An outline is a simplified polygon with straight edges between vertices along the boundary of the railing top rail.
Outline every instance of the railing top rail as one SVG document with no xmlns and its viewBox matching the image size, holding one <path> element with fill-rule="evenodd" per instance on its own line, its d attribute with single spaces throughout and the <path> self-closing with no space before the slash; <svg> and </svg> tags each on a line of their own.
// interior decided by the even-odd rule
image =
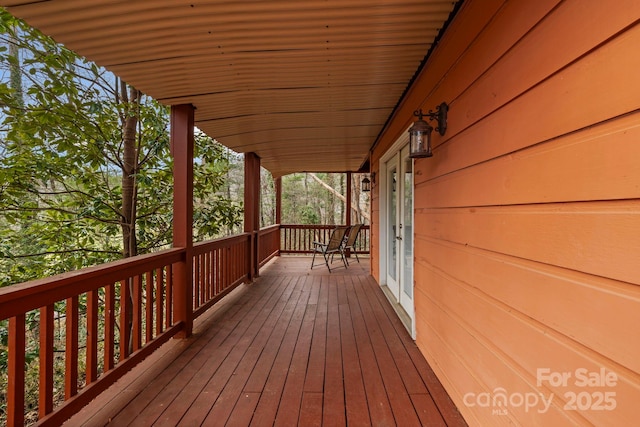
<svg viewBox="0 0 640 427">
<path fill-rule="evenodd" d="M 338 226 L 338 225 L 315 224 L 302 225 L 300 224 L 284 224 L 280 226 L 282 227 L 280 228 L 294 229 L 332 229 Z"/>
<path fill-rule="evenodd" d="M 0 288 L 0 321 L 91 290 L 99 288 L 105 285 L 137 275 L 159 267 L 181 261 L 184 257 L 185 251 L 181 248 L 174 248 L 155 253 L 142 255 L 60 274 L 58 275 Z"/>
<path fill-rule="evenodd" d="M 244 233 L 235 235 L 223 237 L 216 239 L 206 241 L 202 242 L 194 243 L 193 247 L 193 251 L 194 255 L 198 255 L 212 250 L 219 249 L 235 244 L 244 242 L 250 237 L 251 233 Z"/>
<path fill-rule="evenodd" d="M 281 224 L 280 226 L 281 228 L 302 229 L 332 229 L 336 227 L 345 224 L 336 224 L 332 225 L 324 224 Z M 367 224 L 363 225 L 363 229 L 368 229 L 370 226 Z"/>
<path fill-rule="evenodd" d="M 267 234 L 274 231 L 278 230 L 282 227 L 281 226 L 280 224 L 275 224 L 273 225 L 261 228 L 259 231 L 259 233 L 260 235 Z"/>
</svg>

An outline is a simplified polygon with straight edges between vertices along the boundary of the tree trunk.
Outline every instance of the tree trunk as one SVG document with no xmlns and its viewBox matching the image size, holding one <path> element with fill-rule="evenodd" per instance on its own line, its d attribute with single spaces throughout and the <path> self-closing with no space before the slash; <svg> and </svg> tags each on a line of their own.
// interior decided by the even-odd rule
<svg viewBox="0 0 640 427">
<path fill-rule="evenodd" d="M 126 83 L 122 82 L 120 91 L 122 101 L 125 107 L 122 124 L 123 124 L 123 159 L 122 182 L 122 201 L 121 224 L 123 236 L 123 257 L 129 257 L 136 256 L 138 252 L 136 234 L 136 218 L 137 190 L 136 179 L 138 156 L 136 133 L 138 121 L 139 105 L 141 95 L 139 91 L 132 87 L 127 87 Z"/>
<path fill-rule="evenodd" d="M 358 175 L 352 175 L 352 200 L 356 201 L 355 205 L 356 219 L 357 224 L 363 222 L 362 214 L 361 201 L 361 182 Z"/>
<path fill-rule="evenodd" d="M 328 204 L 326 215 L 326 219 L 324 223 L 332 225 L 336 224 L 335 218 L 336 216 L 336 207 L 335 198 L 337 191 L 327 193 L 327 206 Z"/>
<path fill-rule="evenodd" d="M 136 176 L 138 165 L 138 152 L 136 135 L 139 112 L 140 92 L 121 81 L 120 86 L 120 100 L 123 104 L 122 126 L 123 150 L 122 189 L 122 200 L 121 225 L 123 240 L 122 254 L 124 258 L 136 256 L 138 252 L 136 234 L 136 219 L 137 191 Z M 129 340 L 128 344 L 129 353 L 133 352 L 133 327 L 131 315 L 124 326 L 129 330 Z M 128 313 L 132 313 L 133 302 L 131 298 L 133 294 L 133 282 L 130 278 L 128 286 L 130 298 L 124 303 L 128 305 Z"/>
<path fill-rule="evenodd" d="M 15 38 L 15 34 L 10 30 L 8 43 L 9 47 L 9 56 L 13 57 L 17 60 L 9 63 L 10 71 L 10 86 L 14 93 L 13 95 L 16 102 L 16 105 L 23 109 L 24 105 L 24 95 L 22 83 L 22 77 L 20 56 L 19 47 Z"/>
<path fill-rule="evenodd" d="M 341 194 L 336 190 L 317 176 L 313 173 L 309 173 L 309 175 L 321 185 L 332 193 L 339 199 L 346 202 L 346 197 Z M 367 219 L 368 220 L 370 219 L 368 214 L 363 211 L 361 211 L 361 213 L 362 217 Z M 353 210 L 357 210 L 352 204 L 351 209 Z"/>
<path fill-rule="evenodd" d="M 347 224 L 347 215 L 351 214 L 350 213 L 346 208 L 346 200 L 345 203 L 340 203 L 340 222 L 343 224 Z M 345 194 L 345 184 L 346 174 L 340 174 L 340 194 Z"/>
</svg>

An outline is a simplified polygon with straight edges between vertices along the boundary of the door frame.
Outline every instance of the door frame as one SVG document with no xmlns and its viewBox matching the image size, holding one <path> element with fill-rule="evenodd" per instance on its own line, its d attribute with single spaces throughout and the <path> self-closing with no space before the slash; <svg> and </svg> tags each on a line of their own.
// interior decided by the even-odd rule
<svg viewBox="0 0 640 427">
<path fill-rule="evenodd" d="M 412 301 L 413 310 L 409 313 L 401 306 L 399 301 L 394 301 L 393 297 L 390 293 L 387 284 L 387 271 L 388 267 L 387 263 L 388 259 L 387 253 L 390 235 L 389 237 L 387 230 L 387 222 L 389 218 L 388 209 L 388 177 L 387 164 L 394 156 L 398 155 L 404 146 L 408 145 L 409 141 L 408 128 L 385 153 L 381 157 L 378 164 L 380 177 L 376 179 L 379 186 L 379 191 L 378 195 L 379 199 L 379 271 L 380 285 L 389 301 L 414 340 L 416 336 L 415 313 L 415 289 L 414 289 Z M 414 247 L 415 228 L 411 235 L 412 247 Z M 415 185 L 412 179 L 413 192 L 412 190 L 413 198 L 415 201 Z M 415 253 L 413 250 L 412 257 L 412 262 L 415 269 Z M 415 215 L 413 207 L 412 210 L 413 223 L 415 219 Z M 401 293 L 403 284 L 399 282 L 400 291 Z M 403 160 L 399 158 L 399 164 Z M 401 272 L 397 272 L 399 277 Z"/>
</svg>

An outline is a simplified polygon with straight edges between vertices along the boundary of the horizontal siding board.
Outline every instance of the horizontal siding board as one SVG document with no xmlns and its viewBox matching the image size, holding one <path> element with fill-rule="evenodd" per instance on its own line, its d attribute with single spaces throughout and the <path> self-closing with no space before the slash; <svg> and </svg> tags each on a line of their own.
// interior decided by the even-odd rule
<svg viewBox="0 0 640 427">
<path fill-rule="evenodd" d="M 637 164 L 640 157 L 640 113 L 636 113 L 552 141 L 463 170 L 416 184 L 417 191 L 422 191 L 430 196 L 416 199 L 415 208 L 426 208 L 507 205 L 577 201 L 630 199 L 640 198 L 640 169 Z"/>
<path fill-rule="evenodd" d="M 480 83 L 487 80 L 487 75 L 493 75 L 498 70 L 504 70 L 504 57 L 512 53 L 514 46 L 518 46 L 523 38 L 527 38 L 529 34 L 559 2 L 559 0 L 546 0 L 533 2 L 507 2 L 495 15 L 485 28 L 447 72 L 428 98 L 432 100 L 433 107 L 443 100 L 448 102 L 456 112 L 465 112 L 457 120 L 449 121 L 445 137 L 449 138 L 479 119 L 468 115 L 469 102 L 478 109 L 486 110 L 487 104 L 477 102 L 484 97 L 478 97 L 478 88 L 485 87 Z M 492 102 L 499 101 L 501 92 L 516 92 L 511 97 L 520 94 L 523 87 L 528 88 L 540 80 L 535 80 L 526 87 L 526 82 L 532 78 L 523 76 L 523 74 L 529 75 L 529 69 L 524 69 L 512 86 L 500 80 L 495 87 L 491 87 L 490 92 Z M 527 56 L 523 62 L 524 54 L 519 50 L 518 67 L 526 67 L 531 65 Z M 506 70 L 511 75 L 516 74 L 516 70 Z M 538 49 L 544 49 L 541 45 Z"/>
<path fill-rule="evenodd" d="M 416 238 L 415 254 L 429 254 L 428 258 L 423 255 L 416 258 L 419 264 L 429 263 L 432 268 L 444 271 L 448 265 L 456 265 L 456 270 L 448 272 L 457 280 L 470 286 L 539 323 L 547 326 L 609 359 L 609 364 L 613 360 L 640 375 L 640 361 L 637 356 L 640 352 L 640 329 L 624 326 L 640 324 L 640 287 L 608 280 L 573 271 L 544 266 L 530 261 L 498 255 L 464 246 L 428 239 Z"/>
<path fill-rule="evenodd" d="M 619 5 L 629 12 L 621 15 L 600 0 L 573 0 L 563 2 L 516 43 L 489 69 L 458 98 L 457 94 L 451 108 L 460 112 L 459 120 L 450 121 L 447 132 L 449 138 L 528 90 L 607 40 L 635 21 L 640 13 L 640 3 L 633 0 L 626 0 Z M 511 4 L 513 8 L 524 14 L 532 12 L 517 4 Z M 469 61 L 465 59 L 465 67 L 479 67 L 478 61 Z M 506 26 L 502 25 L 496 30 L 499 37 Z M 540 11 L 529 19 L 540 16 Z M 567 20 L 572 22 L 573 26 L 567 26 Z M 529 2 L 533 5 L 539 2 Z M 548 10 L 547 6 L 541 12 Z M 491 50 L 496 48 L 491 44 Z"/>
<path fill-rule="evenodd" d="M 459 320 L 455 322 L 446 322 L 442 316 L 437 317 L 437 328 L 444 334 L 454 324 L 462 326 L 474 339 L 458 340 L 453 337 L 447 337 L 457 354 L 474 354 L 474 374 L 491 390 L 501 387 L 512 393 L 541 392 L 546 395 L 554 393 L 553 406 L 562 414 L 573 418 L 581 416 L 596 425 L 607 425 L 612 411 L 565 411 L 564 406 L 568 401 L 565 393 L 570 392 L 594 391 L 592 388 L 576 386 L 574 373 L 577 368 L 583 368 L 590 372 L 598 372 L 602 366 L 617 374 L 618 380 L 616 386 L 597 389 L 601 391 L 612 391 L 616 393 L 616 414 L 621 425 L 633 425 L 632 415 L 640 397 L 640 389 L 636 387 L 637 376 L 614 365 L 607 364 L 560 335 L 541 325 L 530 321 L 526 316 L 518 315 L 508 308 L 481 294 L 469 286 L 452 278 L 445 273 L 425 266 L 420 274 L 423 285 L 417 292 L 431 295 L 424 301 L 430 311 L 437 310 Z M 553 372 L 571 372 L 572 376 L 565 387 L 553 387 L 546 383 L 540 388 L 536 386 L 536 373 L 538 368 L 548 368 Z M 527 425 L 562 425 L 544 418 L 553 414 L 550 409 L 548 414 L 531 411 L 525 412 L 524 408 L 510 407 L 509 412 L 515 414 L 519 419 L 528 420 Z"/>
<path fill-rule="evenodd" d="M 517 43 L 561 1 L 559 0 L 540 0 L 542 1 L 518 3 L 508 2 L 497 12 L 484 30 L 474 41 L 455 65 L 446 75 L 442 83 L 430 97 L 436 99 L 443 97 L 447 92 L 451 97 L 450 102 L 455 100 L 471 86 L 476 87 L 476 80 L 489 69 L 493 69 L 497 61 Z"/>
<path fill-rule="evenodd" d="M 640 56 L 635 54 L 640 41 L 640 25 L 637 25 L 608 42 L 580 60 L 574 63 L 492 113 L 476 124 L 434 149 L 434 156 L 431 162 L 418 162 L 417 174 L 432 176 L 433 172 L 424 169 L 440 164 L 436 176 L 477 164 L 593 125 L 636 110 L 640 107 L 640 87 L 637 83 L 637 71 L 640 67 Z M 452 106 L 449 112 L 449 123 L 463 120 L 464 112 L 458 111 Z M 478 98 L 477 103 L 484 102 Z"/>
<path fill-rule="evenodd" d="M 637 256 L 640 251 L 640 201 L 590 203 L 460 209 L 417 210 L 415 222 L 417 230 L 424 230 L 425 236 L 496 252 L 631 283 L 640 284 L 640 264 Z"/>
<path fill-rule="evenodd" d="M 527 420 L 524 425 L 558 426 L 571 425 L 579 425 L 580 418 L 573 414 L 561 411 L 557 405 L 552 404 L 548 411 L 544 414 L 531 411 L 524 416 L 510 407 L 505 415 L 493 414 L 492 408 L 464 405 L 464 396 L 472 392 L 474 397 L 481 393 L 491 393 L 500 386 L 511 393 L 537 392 L 534 386 L 518 373 L 510 370 L 505 365 L 505 359 L 498 354 L 495 349 L 478 339 L 477 334 L 441 304 L 432 300 L 420 292 L 416 292 L 416 306 L 421 308 L 421 315 L 416 318 L 417 327 L 421 332 L 417 340 L 417 344 L 445 387 L 458 403 L 458 407 L 468 424 L 472 426 L 511 426 L 518 423 L 518 418 Z M 473 360 L 463 356 L 473 354 Z M 587 425 L 583 420 L 582 425 Z"/>
<path fill-rule="evenodd" d="M 442 78 L 460 59 L 464 53 L 492 19 L 493 15 L 503 6 L 505 0 L 484 0 L 464 3 L 455 19 L 451 23 L 442 39 L 438 43 L 438 47 L 433 51 L 428 65 L 424 67 L 421 73 L 412 86 L 412 90 L 404 97 L 395 112 L 393 118 L 383 130 L 379 139 L 380 143 L 374 155 L 372 164 L 377 163 L 380 157 L 409 127 L 413 121 L 412 112 L 421 105 L 428 96 L 440 82 Z"/>
</svg>

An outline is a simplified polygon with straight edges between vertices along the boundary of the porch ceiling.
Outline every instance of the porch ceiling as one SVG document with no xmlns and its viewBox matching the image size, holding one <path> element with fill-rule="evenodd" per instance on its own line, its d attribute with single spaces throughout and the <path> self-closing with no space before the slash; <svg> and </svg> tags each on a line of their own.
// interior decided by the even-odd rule
<svg viewBox="0 0 640 427">
<path fill-rule="evenodd" d="M 145 93 L 168 105 L 191 103 L 196 107 L 196 126 L 223 144 L 239 152 L 256 152 L 262 160 L 262 165 L 278 176 L 298 171 L 356 171 L 363 163 L 371 147 L 453 8 L 455 0 L 273 0 L 269 1 L 171 0 L 143 1 L 119 0 L 16 0 L 3 2 L 9 11 L 68 47 L 112 71 Z"/>
</svg>

